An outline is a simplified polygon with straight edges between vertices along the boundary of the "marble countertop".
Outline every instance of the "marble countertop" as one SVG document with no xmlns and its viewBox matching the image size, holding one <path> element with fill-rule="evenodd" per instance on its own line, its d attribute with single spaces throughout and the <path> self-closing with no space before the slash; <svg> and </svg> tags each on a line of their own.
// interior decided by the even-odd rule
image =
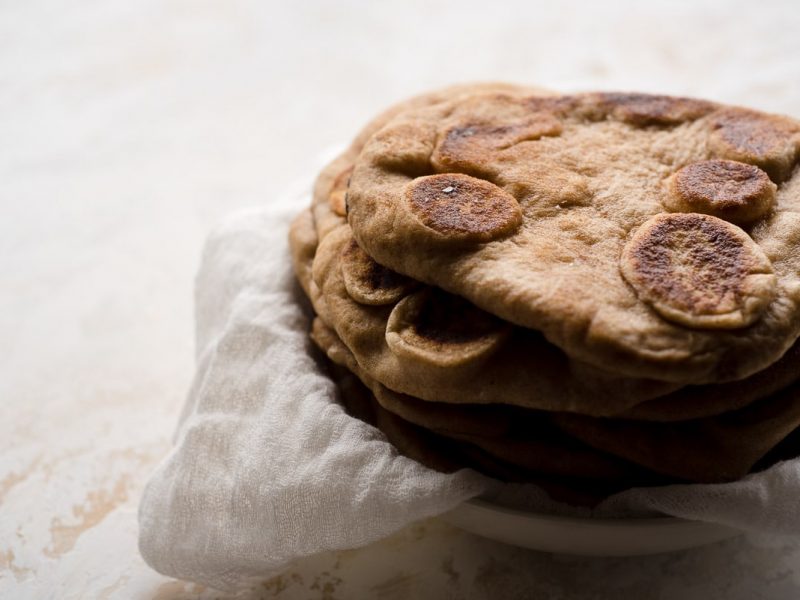
<svg viewBox="0 0 800 600">
<path fill-rule="evenodd" d="M 0 598 L 210 599 L 228 596 L 161 576 L 145 565 L 137 551 L 136 507 L 144 482 L 166 449 L 193 371 L 192 282 L 204 236 L 215 221 L 236 208 L 265 203 L 308 173 L 312 159 L 323 149 L 347 139 L 365 119 L 390 102 L 425 89 L 464 80 L 508 80 L 562 89 L 634 89 L 696 95 L 800 116 L 800 14 L 794 2 L 500 2 L 447 2 L 358 3 L 155 0 L 66 3 L 37 0 L 0 5 L 0 273 L 0 340 Z M 550 555 L 517 549 L 474 537 L 434 519 L 416 524 L 371 547 L 319 555 L 255 587 L 243 598 L 643 598 L 800 598 L 800 540 L 768 536 L 742 537 L 692 551 L 634 559 L 590 559 Z"/>
</svg>

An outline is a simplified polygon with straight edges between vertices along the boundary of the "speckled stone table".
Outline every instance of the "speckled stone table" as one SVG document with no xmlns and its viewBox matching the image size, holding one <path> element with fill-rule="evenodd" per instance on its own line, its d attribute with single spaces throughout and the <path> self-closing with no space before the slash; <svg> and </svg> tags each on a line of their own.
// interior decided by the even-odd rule
<svg viewBox="0 0 800 600">
<path fill-rule="evenodd" d="M 265 203 L 309 172 L 311 160 L 323 149 L 347 139 L 366 118 L 388 103 L 420 90 L 458 81 L 496 79 L 539 84 L 565 90 L 615 88 L 697 95 L 800 116 L 800 13 L 795 2 L 544 3 L 406 2 L 400 4 L 157 0 L 66 3 L 37 0 L 0 4 L 0 341 L 0 599 L 154 598 L 165 600 L 227 597 L 195 585 L 171 580 L 150 570 L 137 554 L 136 506 L 147 476 L 165 452 L 193 369 L 192 281 L 204 235 L 225 214 L 239 207 Z M 326 554 L 299 562 L 281 576 L 265 580 L 243 598 L 660 598 L 791 599 L 800 597 L 800 540 L 747 536 L 688 552 L 637 559 L 583 559 L 530 552 L 475 538 L 435 519 L 417 524 L 367 548 Z"/>
</svg>

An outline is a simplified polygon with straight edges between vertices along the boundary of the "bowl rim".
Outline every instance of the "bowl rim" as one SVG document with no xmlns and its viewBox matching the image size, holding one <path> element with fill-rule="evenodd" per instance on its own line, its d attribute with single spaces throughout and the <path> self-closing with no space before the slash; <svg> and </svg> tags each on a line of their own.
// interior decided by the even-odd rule
<svg viewBox="0 0 800 600">
<path fill-rule="evenodd" d="M 693 525 L 698 524 L 728 526 L 720 523 L 688 519 L 669 515 L 638 517 L 571 516 L 528 511 L 522 509 L 496 504 L 482 497 L 475 497 L 467 500 L 463 503 L 483 512 L 499 513 L 509 517 L 513 517 L 531 520 L 543 520 L 586 526 L 595 525 L 599 527 L 630 526 L 661 527 L 669 526 L 673 527 L 680 524 Z"/>
</svg>

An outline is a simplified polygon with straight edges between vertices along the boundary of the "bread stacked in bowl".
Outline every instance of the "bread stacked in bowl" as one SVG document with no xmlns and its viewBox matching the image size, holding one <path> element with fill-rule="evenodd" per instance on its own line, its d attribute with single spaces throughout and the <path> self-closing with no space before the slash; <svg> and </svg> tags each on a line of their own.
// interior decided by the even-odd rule
<svg viewBox="0 0 800 600">
<path fill-rule="evenodd" d="M 311 207 L 298 216 L 289 235 L 295 271 L 316 313 L 311 335 L 330 360 L 350 408 L 379 427 L 401 452 L 442 471 L 469 466 L 502 480 L 539 483 L 558 498 L 589 503 L 624 487 L 675 482 L 721 482 L 735 480 L 784 456 L 800 423 L 800 216 L 800 124 L 791 119 L 700 100 L 640 94 L 595 93 L 562 95 L 507 84 L 454 87 L 407 101 L 378 117 L 318 176 Z"/>
</svg>

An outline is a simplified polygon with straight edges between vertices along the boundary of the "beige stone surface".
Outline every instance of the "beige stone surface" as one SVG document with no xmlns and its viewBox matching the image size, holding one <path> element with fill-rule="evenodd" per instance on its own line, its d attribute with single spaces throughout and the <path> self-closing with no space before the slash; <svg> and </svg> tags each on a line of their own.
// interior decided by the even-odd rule
<svg viewBox="0 0 800 600">
<path fill-rule="evenodd" d="M 800 116 L 800 13 L 793 2 L 565 2 L 447 3 L 443 2 L 357 3 L 156 0 L 59 3 L 35 0 L 0 3 L 0 341 L 0 598 L 212 599 L 226 596 L 161 576 L 145 566 L 136 549 L 136 505 L 146 478 L 165 451 L 193 370 L 192 281 L 204 236 L 212 224 L 234 208 L 266 202 L 310 175 L 324 149 L 348 139 L 365 119 L 393 101 L 419 91 L 462 80 L 500 79 L 564 89 L 617 88 L 694 95 Z M 743 538 L 684 553 L 640 559 L 580 559 L 527 552 L 478 539 L 434 520 L 415 525 L 370 548 L 322 555 L 296 564 L 283 576 L 265 581 L 244 598 L 387 598 L 796 598 L 800 592 L 800 542 L 770 537 Z"/>
</svg>

